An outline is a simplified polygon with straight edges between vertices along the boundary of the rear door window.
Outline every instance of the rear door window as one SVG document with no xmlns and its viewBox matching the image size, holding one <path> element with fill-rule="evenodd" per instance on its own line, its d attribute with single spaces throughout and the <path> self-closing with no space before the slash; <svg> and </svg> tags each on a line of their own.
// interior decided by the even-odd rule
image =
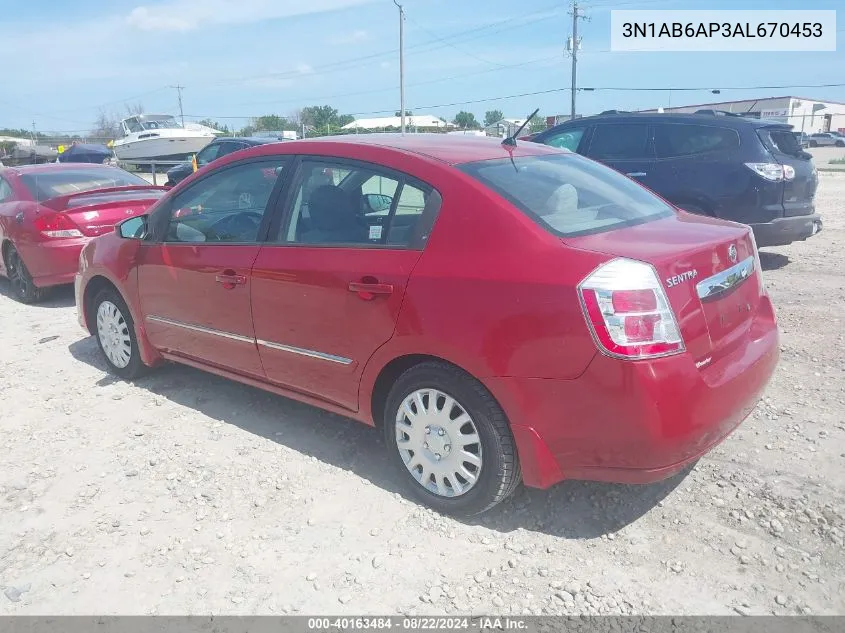
<svg viewBox="0 0 845 633">
<path fill-rule="evenodd" d="M 460 168 L 509 201 L 552 233 L 567 237 L 601 232 L 671 216 L 674 212 L 671 207 L 649 191 L 609 167 L 587 160 L 576 154 L 524 156 L 512 159 L 497 159 L 464 164 Z"/>
<path fill-rule="evenodd" d="M 737 149 L 740 144 L 739 136 L 735 130 L 710 126 L 679 124 L 660 124 L 655 127 L 655 149 L 657 158 L 667 158 L 689 156 L 718 151 L 725 151 Z"/>
<path fill-rule="evenodd" d="M 601 160 L 647 159 L 652 157 L 649 148 L 649 125 L 645 123 L 632 123 L 628 124 L 620 123 L 604 123 L 596 126 L 593 132 L 588 153 L 590 157 Z"/>
<path fill-rule="evenodd" d="M 778 151 L 784 154 L 795 156 L 799 156 L 804 154 L 799 138 L 796 138 L 795 133 L 785 129 L 764 129 L 758 130 L 758 134 L 766 145 L 770 144 Z"/>
</svg>

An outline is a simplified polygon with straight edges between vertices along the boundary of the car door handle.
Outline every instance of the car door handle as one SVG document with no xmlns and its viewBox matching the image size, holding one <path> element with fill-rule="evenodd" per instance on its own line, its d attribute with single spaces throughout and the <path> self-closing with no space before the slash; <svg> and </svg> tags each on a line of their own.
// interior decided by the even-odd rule
<svg viewBox="0 0 845 633">
<path fill-rule="evenodd" d="M 626 173 L 626 176 L 634 178 L 643 177 L 644 177 L 648 174 L 645 172 L 630 172 Z"/>
<path fill-rule="evenodd" d="M 233 271 L 227 270 L 215 277 L 215 282 L 222 284 L 225 289 L 231 289 L 238 285 L 242 285 L 246 284 L 246 276 L 237 274 Z"/>
<path fill-rule="evenodd" d="M 371 280 L 366 278 L 358 282 L 350 282 L 347 289 L 351 292 L 357 293 L 359 297 L 365 300 L 372 300 L 378 295 L 389 295 L 393 293 L 394 288 L 392 284 L 386 284 L 380 283 L 376 280 Z"/>
</svg>

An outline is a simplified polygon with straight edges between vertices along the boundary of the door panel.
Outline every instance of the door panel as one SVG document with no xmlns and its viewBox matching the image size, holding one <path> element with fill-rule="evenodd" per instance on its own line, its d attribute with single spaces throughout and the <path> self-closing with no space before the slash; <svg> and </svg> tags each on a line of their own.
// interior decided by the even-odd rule
<svg viewBox="0 0 845 633">
<path fill-rule="evenodd" d="M 262 248 L 253 267 L 251 284 L 253 321 L 260 354 L 267 376 L 272 382 L 337 403 L 351 410 L 358 409 L 358 382 L 365 363 L 374 352 L 392 336 L 409 276 L 422 251 L 399 250 L 268 245 Z M 365 283 L 364 287 L 349 286 L 356 283 Z"/>
<path fill-rule="evenodd" d="M 143 243 L 139 256 L 138 281 L 144 324 L 150 341 L 156 348 L 259 378 L 265 377 L 255 342 L 250 303 L 251 284 L 250 273 L 270 221 L 267 210 L 274 207 L 283 179 L 284 157 L 275 157 L 234 164 L 212 172 L 176 196 L 167 208 L 160 210 L 167 216 L 154 218 L 156 235 L 162 235 L 162 243 Z"/>
<path fill-rule="evenodd" d="M 594 126 L 587 155 L 628 176 L 643 185 L 659 193 L 660 189 L 660 174 L 655 172 L 655 162 L 650 125 L 643 123 L 604 123 Z"/>
<path fill-rule="evenodd" d="M 249 317 L 250 270 L 259 252 L 259 245 L 224 245 L 200 246 L 185 244 L 144 245 L 140 253 L 139 286 L 146 331 L 151 342 L 157 348 L 258 377 L 265 375 L 254 343 L 254 334 Z M 242 283 L 226 283 L 225 273 L 244 278 Z"/>
</svg>

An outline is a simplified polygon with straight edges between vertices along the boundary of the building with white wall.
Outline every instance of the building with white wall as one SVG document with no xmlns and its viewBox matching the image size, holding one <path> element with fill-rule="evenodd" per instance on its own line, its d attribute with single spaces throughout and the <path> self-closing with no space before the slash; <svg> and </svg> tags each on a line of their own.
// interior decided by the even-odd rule
<svg viewBox="0 0 845 633">
<path fill-rule="evenodd" d="M 809 134 L 818 132 L 837 131 L 845 132 L 845 103 L 841 103 L 793 96 L 783 96 L 737 101 L 731 101 L 662 108 L 662 112 L 685 113 L 693 113 L 699 110 L 716 110 L 732 112 L 755 118 L 762 118 L 790 124 L 795 131 L 802 131 Z M 655 112 L 658 110 L 654 109 L 647 112 Z"/>
</svg>

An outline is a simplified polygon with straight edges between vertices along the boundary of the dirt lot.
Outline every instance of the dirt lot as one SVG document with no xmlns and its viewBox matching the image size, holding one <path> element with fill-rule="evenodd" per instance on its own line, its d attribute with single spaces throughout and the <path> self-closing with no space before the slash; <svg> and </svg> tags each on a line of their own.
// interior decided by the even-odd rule
<svg viewBox="0 0 845 633">
<path fill-rule="evenodd" d="M 548 491 L 521 491 L 512 501 L 473 523 L 440 517 L 408 500 L 395 482 L 378 433 L 336 416 L 187 368 L 170 366 L 132 385 L 109 377 L 95 345 L 77 326 L 71 290 L 57 292 L 47 304 L 28 308 L 8 299 L 6 282 L 0 282 L 0 539 L 0 614 L 357 613 L 659 613 L 668 614 L 845 613 L 845 352 L 845 174 L 823 174 L 818 203 L 826 223 L 824 232 L 809 242 L 763 252 L 765 277 L 778 309 L 782 331 L 782 363 L 762 403 L 738 431 L 688 473 L 659 485 L 635 487 L 569 482 Z"/>
</svg>

